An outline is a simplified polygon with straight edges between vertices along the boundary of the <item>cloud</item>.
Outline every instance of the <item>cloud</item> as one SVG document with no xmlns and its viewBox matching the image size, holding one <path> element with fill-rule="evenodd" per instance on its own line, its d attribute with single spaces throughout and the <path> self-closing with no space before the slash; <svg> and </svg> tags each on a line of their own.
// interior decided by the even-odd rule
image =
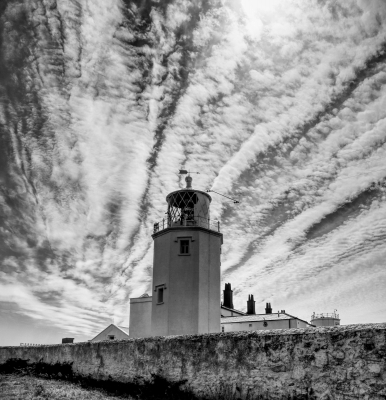
<svg viewBox="0 0 386 400">
<path fill-rule="evenodd" d="M 242 308 L 246 295 L 253 291 L 262 305 L 266 299 L 306 318 L 313 311 L 331 311 L 340 303 L 348 320 L 355 321 L 356 312 L 350 301 L 358 293 L 377 319 L 384 311 L 377 303 L 382 293 L 383 237 L 385 190 L 384 185 L 386 74 L 384 59 L 386 7 L 381 0 L 344 2 L 289 0 L 284 8 L 279 1 L 203 2 L 176 1 L 142 10 L 130 3 L 94 1 L 86 6 L 74 1 L 57 1 L 57 7 L 44 0 L 37 5 L 11 2 L 2 14 L 4 46 L 0 62 L 4 71 L 0 86 L 3 94 L 0 101 L 2 186 L 0 194 L 1 275 L 2 301 L 16 302 L 20 313 L 90 336 L 110 317 L 127 325 L 129 297 L 149 291 L 152 271 L 152 224 L 164 217 L 166 194 L 185 185 L 177 172 L 181 167 L 201 173 L 194 176 L 193 186 L 202 190 L 211 189 L 241 200 L 238 206 L 213 193 L 211 219 L 220 219 L 224 238 L 222 261 L 223 280 L 232 281 L 238 306 Z M 363 294 L 373 284 L 375 289 L 367 301 Z M 370 273 L 365 280 L 360 264 Z"/>
</svg>

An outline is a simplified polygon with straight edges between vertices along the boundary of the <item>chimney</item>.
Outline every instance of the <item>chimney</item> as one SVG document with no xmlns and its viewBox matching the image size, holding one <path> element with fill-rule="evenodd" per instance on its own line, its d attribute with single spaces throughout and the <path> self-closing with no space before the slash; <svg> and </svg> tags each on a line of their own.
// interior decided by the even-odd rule
<svg viewBox="0 0 386 400">
<path fill-rule="evenodd" d="M 249 295 L 248 297 L 247 306 L 247 315 L 256 314 L 255 309 L 255 303 L 253 295 Z"/>
<path fill-rule="evenodd" d="M 223 292 L 223 306 L 234 309 L 233 302 L 233 292 L 231 289 L 231 285 L 230 283 L 226 283 L 225 285 L 225 289 Z"/>
<path fill-rule="evenodd" d="M 271 303 L 266 303 L 265 313 L 268 314 L 272 314 L 272 312 Z"/>
</svg>

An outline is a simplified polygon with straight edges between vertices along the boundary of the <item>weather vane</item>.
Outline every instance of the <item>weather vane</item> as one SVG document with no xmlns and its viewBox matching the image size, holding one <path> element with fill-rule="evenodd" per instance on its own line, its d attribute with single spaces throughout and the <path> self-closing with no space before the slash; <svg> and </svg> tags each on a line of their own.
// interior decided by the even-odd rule
<svg viewBox="0 0 386 400">
<path fill-rule="evenodd" d="M 215 193 L 232 201 L 233 201 L 234 204 L 238 204 L 241 203 L 237 200 L 229 197 L 223 194 L 222 194 L 210 189 L 209 189 L 205 191 L 207 192 L 211 192 Z M 182 169 L 180 169 L 179 172 L 179 174 L 191 174 L 195 173 L 196 174 L 200 174 L 199 172 L 195 172 Z"/>
<path fill-rule="evenodd" d="M 179 174 L 191 174 L 195 173 L 196 174 L 200 174 L 199 172 L 195 172 L 189 171 L 182 169 L 180 169 L 179 172 Z"/>
</svg>

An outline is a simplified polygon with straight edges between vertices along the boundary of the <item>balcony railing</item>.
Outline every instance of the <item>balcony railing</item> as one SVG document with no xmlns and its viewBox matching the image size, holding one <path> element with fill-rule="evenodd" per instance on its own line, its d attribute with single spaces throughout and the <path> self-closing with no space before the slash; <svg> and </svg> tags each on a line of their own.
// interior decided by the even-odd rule
<svg viewBox="0 0 386 400">
<path fill-rule="evenodd" d="M 213 231 L 220 232 L 220 221 L 212 221 L 208 219 L 200 217 L 195 217 L 192 219 L 179 219 L 181 220 L 164 219 L 158 222 L 154 223 L 153 233 L 156 233 L 165 229 L 184 226 L 189 227 L 202 227 Z"/>
<path fill-rule="evenodd" d="M 328 318 L 332 318 L 339 319 L 339 314 L 335 313 L 321 313 L 317 314 L 315 313 L 311 316 L 311 320 L 313 319 Z"/>
</svg>

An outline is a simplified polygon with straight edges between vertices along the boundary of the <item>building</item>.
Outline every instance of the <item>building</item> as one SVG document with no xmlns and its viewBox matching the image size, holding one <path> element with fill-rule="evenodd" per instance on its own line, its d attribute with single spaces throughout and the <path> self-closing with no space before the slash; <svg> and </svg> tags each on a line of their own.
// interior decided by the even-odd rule
<svg viewBox="0 0 386 400">
<path fill-rule="evenodd" d="M 134 338 L 139 337 L 147 337 L 152 336 L 151 326 L 152 304 L 152 297 L 147 294 L 144 294 L 138 298 L 130 298 L 130 337 Z"/>
<path fill-rule="evenodd" d="M 245 313 L 241 311 L 237 310 L 234 309 L 233 302 L 233 291 L 231 290 L 231 286 L 230 282 L 225 284 L 225 289 L 223 292 L 223 303 L 221 304 L 220 311 L 220 317 L 227 317 L 240 316 L 245 315 Z"/>
<path fill-rule="evenodd" d="M 229 308 L 221 304 L 220 309 L 220 318 L 225 317 L 237 316 L 241 316 L 246 315 L 244 312 L 231 308 Z"/>
<path fill-rule="evenodd" d="M 153 238 L 154 246 L 152 296 L 145 294 L 138 298 L 130 298 L 130 337 L 142 337 L 193 334 L 236 331 L 243 330 L 300 328 L 312 325 L 283 311 L 273 314 L 270 303 L 267 303 L 266 314 L 256 314 L 254 296 L 249 294 L 246 313 L 235 309 L 233 303 L 233 293 L 230 283 L 226 283 L 223 293 L 223 301 L 220 305 L 220 261 L 223 238 L 219 223 L 210 220 L 210 208 L 211 198 L 209 194 L 192 188 L 192 179 L 189 174 L 185 179 L 186 188 L 172 192 L 166 197 L 167 207 L 166 218 L 154 224 Z"/>
<path fill-rule="evenodd" d="M 166 197 L 167 207 L 167 217 L 154 225 L 154 232 L 152 236 L 154 243 L 154 250 L 152 292 L 153 296 L 130 299 L 130 317 L 131 337 L 137 337 L 208 333 L 213 332 L 220 332 L 219 300 L 220 296 L 220 258 L 223 239 L 219 224 L 210 220 L 210 210 L 211 196 L 207 193 L 192 188 L 192 179 L 189 175 L 185 178 L 186 188 L 172 192 Z"/>
<path fill-rule="evenodd" d="M 129 329 L 124 327 L 120 327 L 113 324 L 110 324 L 109 326 L 92 339 L 89 341 L 94 342 L 109 340 L 116 340 L 129 339 Z"/>
<path fill-rule="evenodd" d="M 74 338 L 62 338 L 62 344 L 74 343 Z"/>
<path fill-rule="evenodd" d="M 314 326 L 307 322 L 291 315 L 282 310 L 276 313 L 272 313 L 271 303 L 267 303 L 266 306 L 265 314 L 255 314 L 254 309 L 254 304 L 253 295 L 250 295 L 248 299 L 247 306 L 248 307 L 247 314 L 243 316 L 225 317 L 221 317 L 221 332 L 229 332 L 251 330 L 260 330 L 281 329 L 304 328 Z"/>
<path fill-rule="evenodd" d="M 340 321 L 339 314 L 338 315 L 335 311 L 332 313 L 322 313 L 316 314 L 315 311 L 311 317 L 311 323 L 316 326 L 336 326 L 340 325 Z"/>
</svg>

